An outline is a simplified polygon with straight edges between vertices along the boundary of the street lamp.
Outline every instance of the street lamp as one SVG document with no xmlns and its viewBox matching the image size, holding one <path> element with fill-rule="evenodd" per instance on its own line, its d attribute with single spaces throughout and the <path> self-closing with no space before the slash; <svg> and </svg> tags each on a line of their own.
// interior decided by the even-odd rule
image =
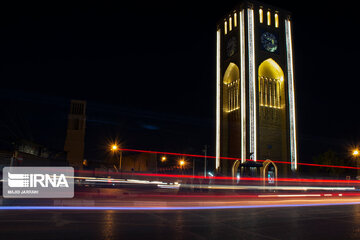
<svg viewBox="0 0 360 240">
<path fill-rule="evenodd" d="M 166 156 L 164 156 L 161 158 L 161 162 L 165 162 L 167 160 Z"/>
<path fill-rule="evenodd" d="M 122 150 L 121 152 L 118 145 L 115 143 L 111 145 L 111 152 L 112 150 L 115 154 L 115 151 L 120 151 L 120 152 L 119 157 L 119 169 L 121 173 L 122 167 Z"/>
<path fill-rule="evenodd" d="M 185 160 L 181 159 L 179 162 L 180 167 L 183 167 L 185 164 Z"/>
<path fill-rule="evenodd" d="M 354 157 L 358 157 L 360 153 L 358 149 L 354 149 L 356 150 L 353 150 L 352 154 Z"/>
<path fill-rule="evenodd" d="M 359 159 L 360 151 L 358 149 L 354 149 L 352 152 L 352 156 L 355 158 L 356 162 L 356 165 L 359 169 Z M 356 179 L 358 179 L 360 175 L 360 172 L 358 168 L 357 171 L 357 175 Z"/>
</svg>

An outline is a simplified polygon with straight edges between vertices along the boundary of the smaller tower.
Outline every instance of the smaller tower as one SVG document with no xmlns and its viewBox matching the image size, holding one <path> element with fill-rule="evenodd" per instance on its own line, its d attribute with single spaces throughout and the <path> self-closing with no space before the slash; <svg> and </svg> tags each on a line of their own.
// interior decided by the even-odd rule
<svg viewBox="0 0 360 240">
<path fill-rule="evenodd" d="M 84 158 L 84 141 L 85 137 L 86 117 L 85 111 L 86 107 L 86 101 L 72 100 L 70 106 L 70 112 L 68 116 L 68 124 L 66 137 L 65 142 L 64 151 L 67 152 L 67 160 L 70 166 L 79 169 L 82 167 Z"/>
</svg>

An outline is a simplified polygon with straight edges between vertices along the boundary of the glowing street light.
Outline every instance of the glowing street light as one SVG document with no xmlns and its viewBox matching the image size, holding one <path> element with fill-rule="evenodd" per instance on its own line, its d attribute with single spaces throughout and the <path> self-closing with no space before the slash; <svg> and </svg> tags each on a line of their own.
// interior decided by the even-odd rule
<svg viewBox="0 0 360 240">
<path fill-rule="evenodd" d="M 179 163 L 180 167 L 183 167 L 185 165 L 185 161 L 184 160 L 180 160 Z"/>
<path fill-rule="evenodd" d="M 161 162 L 165 162 L 167 159 L 164 155 L 161 159 Z"/>
<path fill-rule="evenodd" d="M 356 163 L 357 167 L 359 167 L 360 163 L 359 165 L 359 157 L 360 153 L 358 149 L 354 149 L 352 153 L 352 155 L 355 159 L 356 161 L 357 159 Z M 360 170 L 358 169 L 357 171 L 357 175 L 356 179 L 359 179 L 360 174 Z"/>
<path fill-rule="evenodd" d="M 112 144 L 110 149 L 112 149 L 110 150 L 114 152 L 114 153 L 118 151 L 120 152 L 119 157 L 119 169 L 121 173 L 122 171 L 122 151 L 120 151 L 119 146 L 115 143 L 113 144 Z"/>
<path fill-rule="evenodd" d="M 356 150 L 353 150 L 352 155 L 356 157 L 359 156 L 360 153 L 358 149 L 354 149 Z"/>
<path fill-rule="evenodd" d="M 115 144 L 114 143 L 111 147 L 112 152 L 113 151 L 116 151 L 118 148 L 119 147 Z"/>
</svg>

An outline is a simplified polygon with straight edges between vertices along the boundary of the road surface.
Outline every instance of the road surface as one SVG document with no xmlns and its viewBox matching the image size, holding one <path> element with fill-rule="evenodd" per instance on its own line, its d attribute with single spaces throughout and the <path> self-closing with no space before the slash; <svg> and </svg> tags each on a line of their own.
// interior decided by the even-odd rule
<svg viewBox="0 0 360 240">
<path fill-rule="evenodd" d="M 0 239 L 78 239 L 189 239 L 317 239 L 360 239 L 360 205 L 352 205 L 284 207 L 208 210 L 154 210 L 146 211 L 82 210 L 1 210 L 0 215 Z"/>
</svg>

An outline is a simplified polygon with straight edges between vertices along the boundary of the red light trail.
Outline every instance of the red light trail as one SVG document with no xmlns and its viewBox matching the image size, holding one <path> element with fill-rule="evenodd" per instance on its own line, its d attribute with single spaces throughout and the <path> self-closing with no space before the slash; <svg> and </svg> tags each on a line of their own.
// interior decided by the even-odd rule
<svg viewBox="0 0 360 240">
<path fill-rule="evenodd" d="M 214 159 L 217 157 L 213 156 L 209 156 L 192 154 L 186 154 L 178 153 L 166 152 L 156 151 L 144 150 L 132 149 L 128 149 L 122 148 L 124 149 L 119 149 L 119 151 L 134 152 L 144 153 L 157 154 L 187 157 L 204 158 L 209 158 Z M 346 166 L 326 165 L 319 164 L 305 163 L 298 163 L 298 165 L 308 166 L 321 167 L 336 168 L 353 169 L 355 170 L 360 169 L 360 167 Z M 231 160 L 241 160 L 241 158 L 224 157 L 220 157 L 220 159 Z M 271 161 L 275 163 L 286 164 L 291 164 L 291 162 L 283 161 Z M 267 160 L 265 160 L 256 160 L 259 162 L 263 162 Z M 254 161 L 251 159 L 244 159 L 248 161 Z"/>
<path fill-rule="evenodd" d="M 208 179 L 227 180 L 231 180 L 252 181 L 262 181 L 267 180 L 267 178 L 253 177 L 242 177 L 238 179 L 236 177 L 218 176 L 210 177 L 200 176 L 172 174 L 165 174 L 145 173 L 123 173 L 123 174 L 140 176 L 155 177 L 176 178 L 202 179 Z M 314 179 L 294 178 L 277 178 L 276 181 L 283 182 L 293 182 L 314 183 L 360 183 L 360 180 L 348 180 L 326 179 Z"/>
<path fill-rule="evenodd" d="M 166 178 L 189 179 L 196 179 L 219 180 L 223 180 L 256 181 L 266 181 L 268 178 L 254 177 L 239 177 L 241 178 L 226 176 L 212 176 L 214 177 L 207 176 L 189 175 L 171 174 L 149 173 L 144 173 L 122 172 L 123 173 L 117 172 L 112 172 L 111 174 L 116 176 L 120 175 L 123 176 L 128 175 L 126 176 L 155 177 Z M 327 179 L 318 179 L 296 178 L 276 178 L 276 182 L 286 182 L 309 183 L 338 183 L 347 184 L 351 183 L 360 184 L 360 180 L 349 180 Z M 84 173 L 94 173 L 93 171 L 83 170 L 75 170 L 75 172 Z M 96 171 L 95 174 L 108 174 L 108 172 L 100 171 Z M 110 183 L 115 179 L 110 178 L 106 178 L 106 181 Z M 87 178 L 86 176 L 82 178 Z M 88 178 L 93 178 L 92 176 Z"/>
</svg>

